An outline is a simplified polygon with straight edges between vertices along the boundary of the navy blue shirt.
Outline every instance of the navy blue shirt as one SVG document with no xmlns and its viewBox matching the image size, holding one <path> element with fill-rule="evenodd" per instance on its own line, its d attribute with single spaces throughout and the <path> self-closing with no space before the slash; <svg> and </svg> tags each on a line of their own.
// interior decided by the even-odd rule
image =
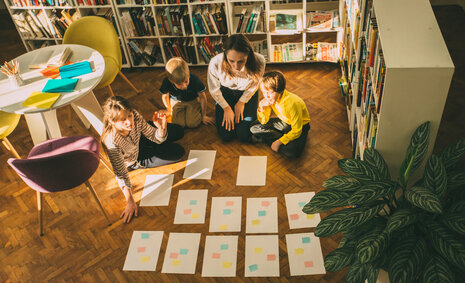
<svg viewBox="0 0 465 283">
<path fill-rule="evenodd" d="M 175 85 L 166 78 L 163 81 L 161 86 L 159 90 L 161 94 L 165 94 L 169 93 L 171 98 L 180 101 L 192 101 L 198 97 L 198 93 L 202 92 L 206 90 L 205 86 L 197 76 L 190 73 L 189 84 L 186 90 L 182 90 L 178 89 Z"/>
</svg>

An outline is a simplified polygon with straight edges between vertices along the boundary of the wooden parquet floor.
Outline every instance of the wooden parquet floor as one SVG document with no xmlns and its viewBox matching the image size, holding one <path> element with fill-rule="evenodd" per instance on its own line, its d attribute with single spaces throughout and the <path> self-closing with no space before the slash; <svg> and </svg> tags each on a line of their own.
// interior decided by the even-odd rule
<svg viewBox="0 0 465 283">
<path fill-rule="evenodd" d="M 122 224 L 119 218 L 125 202 L 113 176 L 101 165 L 90 181 L 94 186 L 113 224 L 109 226 L 84 186 L 69 191 L 44 196 L 45 235 L 39 238 L 35 192 L 26 186 L 5 162 L 11 156 L 3 148 L 0 152 L 0 220 L 0 281 L 7 282 L 248 282 L 344 282 L 346 269 L 336 273 L 321 275 L 290 277 L 285 238 L 286 234 L 314 231 L 314 229 L 300 229 L 290 230 L 286 212 L 284 194 L 309 191 L 318 192 L 323 181 L 332 176 L 341 173 L 335 164 L 338 159 L 351 156 L 350 136 L 347 124 L 347 117 L 337 82 L 340 75 L 338 64 L 309 64 L 269 65 L 266 70 L 276 69 L 283 71 L 288 80 L 288 89 L 304 98 L 310 112 L 311 124 L 307 147 L 302 157 L 297 160 L 288 160 L 276 154 L 264 145 L 242 144 L 236 141 L 224 143 L 217 138 L 215 127 L 202 125 L 199 129 L 185 131 L 185 137 L 179 142 L 187 149 L 212 149 L 217 151 L 212 180 L 184 180 L 182 176 L 186 161 L 159 168 L 131 172 L 136 200 L 140 199 L 146 174 L 174 174 L 174 183 L 169 207 L 144 207 L 139 209 L 139 216 L 129 224 Z M 280 278 L 244 278 L 245 240 L 245 217 L 246 201 L 247 197 L 278 197 Z M 223 235 L 208 232 L 211 198 L 217 196 L 243 196 L 241 233 L 224 233 L 239 236 L 237 278 L 201 278 L 201 272 L 205 239 L 206 235 Z M 148 119 L 153 111 L 160 108 L 162 104 L 158 91 L 163 75 L 162 69 L 139 69 L 125 72 L 128 77 L 143 93 L 137 96 L 121 78 L 117 78 L 112 86 L 116 94 L 125 97 Z M 202 233 L 195 275 L 161 274 L 161 270 L 169 232 L 193 232 Z M 158 263 L 155 272 L 123 272 L 122 269 L 132 233 L 137 230 L 150 230 L 165 231 Z M 209 189 L 205 224 L 185 225 L 174 225 L 173 220 L 179 189 Z M 268 155 L 267 174 L 267 184 L 263 187 L 235 187 L 238 162 L 240 155 Z M 14 57 L 25 52 L 10 20 L 0 19 L 1 27 L 9 27 L 9 32 L 0 31 L 0 37 L 9 41 L 0 43 L 1 56 Z M 68 120 L 68 108 L 58 110 L 63 135 L 91 134 L 96 136 L 95 132 L 86 130 L 73 112 L 72 119 Z M 25 156 L 33 146 L 23 117 L 10 138 L 20 155 Z M 341 236 L 320 239 L 324 256 L 337 246 Z M 192 72 L 206 82 L 206 67 L 193 67 Z M 457 134 L 463 134 L 463 125 L 441 125 L 441 131 L 447 133 L 448 129 L 461 129 Z M 105 90 L 96 90 L 96 96 L 101 103 L 109 96 Z M 214 102 L 209 97 L 209 113 L 213 116 Z M 462 93 L 458 103 L 464 106 Z M 463 88 L 463 77 L 455 79 L 461 83 Z"/>
</svg>

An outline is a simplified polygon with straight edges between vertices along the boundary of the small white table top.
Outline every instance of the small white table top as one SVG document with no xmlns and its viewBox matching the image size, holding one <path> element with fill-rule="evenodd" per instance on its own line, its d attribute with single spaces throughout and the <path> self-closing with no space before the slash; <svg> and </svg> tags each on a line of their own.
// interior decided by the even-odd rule
<svg viewBox="0 0 465 283">
<path fill-rule="evenodd" d="M 0 73 L 0 110 L 11 113 L 26 114 L 38 113 L 51 110 L 56 109 L 69 104 L 91 91 L 100 81 L 103 75 L 105 68 L 105 63 L 102 55 L 94 49 L 85 46 L 72 44 L 67 44 L 63 45 L 54 45 L 31 51 L 14 59 L 19 62 L 20 68 L 19 72 L 23 81 L 23 85 L 15 89 L 11 89 L 9 80 L 6 75 Z M 69 47 L 72 51 L 69 60 L 74 63 L 86 60 L 90 62 L 94 72 L 83 75 L 77 77 L 79 80 L 73 92 L 66 92 L 61 95 L 51 108 L 47 109 L 31 107 L 25 107 L 21 105 L 30 95 L 33 91 L 41 91 L 49 79 L 44 76 L 40 73 L 40 69 L 29 69 L 28 67 L 41 53 L 45 54 L 49 54 L 51 50 L 63 49 Z"/>
</svg>

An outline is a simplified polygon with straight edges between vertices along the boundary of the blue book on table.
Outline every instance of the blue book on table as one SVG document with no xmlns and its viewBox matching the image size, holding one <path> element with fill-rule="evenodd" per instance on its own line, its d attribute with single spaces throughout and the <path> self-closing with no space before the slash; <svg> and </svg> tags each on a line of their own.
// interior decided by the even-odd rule
<svg viewBox="0 0 465 283">
<path fill-rule="evenodd" d="M 78 79 L 49 79 L 46 84 L 42 90 L 42 92 L 50 92 L 54 93 L 65 92 L 70 92 L 74 91 L 74 89 L 78 81 Z"/>
<path fill-rule="evenodd" d="M 63 79 L 71 78 L 89 73 L 93 72 L 89 62 L 90 61 L 82 61 L 84 62 L 80 62 L 68 65 L 65 65 L 59 68 L 60 76 Z"/>
</svg>

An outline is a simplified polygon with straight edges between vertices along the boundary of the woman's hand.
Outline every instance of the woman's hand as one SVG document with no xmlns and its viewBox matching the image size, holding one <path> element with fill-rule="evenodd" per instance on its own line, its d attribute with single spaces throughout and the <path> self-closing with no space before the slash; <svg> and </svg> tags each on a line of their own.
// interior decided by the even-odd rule
<svg viewBox="0 0 465 283">
<path fill-rule="evenodd" d="M 166 136 L 167 126 L 167 115 L 161 112 L 155 112 L 153 116 L 153 122 L 155 126 L 156 126 L 159 132 L 159 135 L 163 137 Z"/>
<path fill-rule="evenodd" d="M 278 152 L 279 148 L 283 143 L 278 139 L 279 140 L 274 141 L 271 146 L 271 149 L 276 152 Z"/>
<path fill-rule="evenodd" d="M 131 220 L 133 216 L 138 216 L 138 207 L 134 200 L 131 193 L 129 195 L 127 198 L 127 204 L 123 212 L 120 217 L 121 218 L 123 223 L 129 223 Z"/>
<path fill-rule="evenodd" d="M 245 104 L 242 101 L 238 101 L 235 106 L 235 123 L 239 123 L 242 119 L 243 121 L 243 113 Z"/>
<path fill-rule="evenodd" d="M 260 100 L 258 107 L 258 108 L 261 113 L 264 109 L 264 107 L 266 107 L 270 106 L 270 103 L 264 98 Z"/>
<path fill-rule="evenodd" d="M 215 121 L 216 120 L 212 117 L 206 115 L 202 117 L 202 120 L 203 124 L 208 125 L 214 125 Z"/>
<path fill-rule="evenodd" d="M 224 127 L 229 131 L 234 130 L 234 113 L 230 106 L 228 106 L 222 110 L 224 110 L 222 125 Z"/>
</svg>

